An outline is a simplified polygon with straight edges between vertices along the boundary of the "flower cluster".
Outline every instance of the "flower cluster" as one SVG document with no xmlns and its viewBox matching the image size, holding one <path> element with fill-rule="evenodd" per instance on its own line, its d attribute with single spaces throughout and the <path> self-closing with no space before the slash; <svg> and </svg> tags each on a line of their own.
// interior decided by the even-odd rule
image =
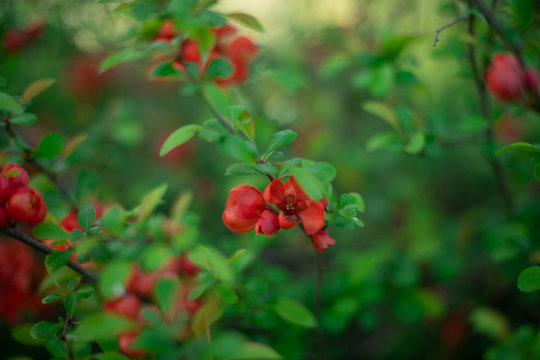
<svg viewBox="0 0 540 360">
<path fill-rule="evenodd" d="M 534 69 L 528 68 L 523 70 L 518 60 L 514 55 L 506 53 L 498 53 L 493 56 L 490 66 L 486 71 L 485 75 L 485 79 L 488 89 L 493 96 L 498 99 L 505 102 L 514 102 L 522 100 L 528 96 L 538 96 L 538 76 Z"/>
<path fill-rule="evenodd" d="M 41 36 L 43 32 L 45 27 L 43 22 L 35 22 L 30 24 L 27 28 L 23 30 L 12 28 L 6 31 L 3 36 L 2 41 L 2 46 L 3 50 L 7 53 L 15 53 L 19 52 L 28 44 L 37 40 Z"/>
<path fill-rule="evenodd" d="M 180 71 L 186 71 L 186 64 L 195 64 L 202 75 L 206 74 L 209 66 L 215 59 L 224 59 L 231 65 L 232 69 L 228 76 L 218 77 L 213 80 L 219 85 L 230 86 L 241 84 L 248 78 L 250 65 L 257 57 L 259 50 L 252 40 L 244 36 L 238 36 L 236 29 L 231 26 L 223 26 L 212 29 L 216 38 L 215 44 L 206 58 L 201 50 L 199 42 L 188 38 L 183 40 L 180 44 L 179 50 L 173 62 L 173 67 Z M 165 20 L 161 28 L 154 41 L 159 41 L 170 42 L 179 35 L 172 21 L 170 20 Z"/>
<path fill-rule="evenodd" d="M 34 226 L 40 223 L 45 219 L 47 212 L 47 207 L 41 194 L 39 191 L 29 186 L 29 177 L 26 171 L 18 164 L 9 164 L 4 167 L 0 173 L 0 228 L 15 224 L 17 222 L 22 223 L 26 222 L 30 226 Z"/>
<path fill-rule="evenodd" d="M 325 223 L 325 209 L 327 204 L 325 200 L 315 201 L 308 196 L 292 175 L 284 184 L 281 179 L 274 179 L 262 193 L 256 188 L 250 185 L 239 185 L 231 190 L 223 215 L 223 221 L 230 230 L 237 232 L 249 232 L 255 229 L 257 235 L 261 233 L 269 237 L 276 235 L 280 229 L 289 229 L 301 223 L 306 234 L 311 237 L 316 250 L 321 252 L 327 250 L 329 245 L 334 245 L 336 240 L 329 236 L 328 232 L 323 230 Z"/>
<path fill-rule="evenodd" d="M 125 286 L 127 292 L 119 297 L 110 300 L 104 303 L 104 309 L 109 312 L 120 315 L 138 322 L 137 328 L 124 333 L 117 334 L 121 351 L 132 358 L 145 356 L 147 351 L 137 348 L 134 342 L 145 327 L 150 325 L 143 315 L 144 311 L 153 311 L 158 317 L 161 313 L 152 302 L 152 297 L 157 281 L 161 278 L 175 279 L 179 281 L 179 292 L 176 296 L 175 303 L 168 313 L 163 314 L 164 321 L 171 323 L 185 320 L 187 315 L 191 318 L 203 304 L 201 299 L 190 300 L 188 297 L 194 286 L 195 277 L 199 272 L 199 268 L 188 260 L 186 252 L 183 256 L 177 256 L 168 261 L 166 265 L 156 272 L 144 272 L 137 264 L 133 264 Z M 186 325 L 178 335 L 178 339 L 189 335 L 189 325 Z"/>
<path fill-rule="evenodd" d="M 43 269 L 38 263 L 30 248 L 23 244 L 9 239 L 2 238 L 0 241 L 0 294 L 0 318 L 3 323 L 10 325 L 18 324 L 24 314 L 28 314 L 30 309 L 32 312 L 46 310 L 41 303 L 40 298 L 36 290 L 43 276 Z"/>
</svg>

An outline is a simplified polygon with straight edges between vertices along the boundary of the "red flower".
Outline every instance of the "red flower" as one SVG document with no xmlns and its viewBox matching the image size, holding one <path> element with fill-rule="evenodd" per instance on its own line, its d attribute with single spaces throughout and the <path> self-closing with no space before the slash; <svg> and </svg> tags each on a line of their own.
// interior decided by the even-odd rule
<svg viewBox="0 0 540 360">
<path fill-rule="evenodd" d="M 30 227 L 40 223 L 45 219 L 47 211 L 47 207 L 40 192 L 31 187 L 19 189 L 11 196 L 7 204 L 7 211 L 9 216 L 18 222 L 27 222 Z"/>
<path fill-rule="evenodd" d="M 538 90 L 538 77 L 534 69 L 530 68 L 523 68 L 515 56 L 507 53 L 499 53 L 494 55 L 490 66 L 486 71 L 485 77 L 487 88 L 494 97 L 505 102 L 514 102 L 522 99 L 524 95 L 531 94 L 536 97 Z"/>
<path fill-rule="evenodd" d="M 313 245 L 317 251 L 322 252 L 328 249 L 329 245 L 335 245 L 336 241 L 332 238 L 330 237 L 328 231 L 324 231 L 320 230 L 316 234 L 312 236 Z"/>
<path fill-rule="evenodd" d="M 226 226 L 231 230 L 237 232 L 249 232 L 253 230 L 259 218 L 265 209 L 265 204 L 263 196 L 259 190 L 253 186 L 244 184 L 237 186 L 231 190 L 223 215 L 223 220 Z"/>
<path fill-rule="evenodd" d="M 259 218 L 256 223 L 256 227 L 255 227 L 257 236 L 261 233 L 269 237 L 276 235 L 280 229 L 278 217 L 274 214 L 268 210 L 264 210 Z"/>
<path fill-rule="evenodd" d="M 178 33 L 174 24 L 172 20 L 168 19 L 165 19 L 162 24 L 158 34 L 155 36 L 154 41 L 162 41 L 169 42 L 171 41 L 178 36 Z"/>
<path fill-rule="evenodd" d="M 323 227 L 325 223 L 325 209 L 322 201 L 314 201 L 307 195 L 296 181 L 292 175 L 289 180 L 283 184 L 280 179 L 273 180 L 266 188 L 263 195 L 265 200 L 274 205 L 280 210 L 279 217 L 279 224 L 281 228 L 288 229 L 297 225 L 301 220 L 303 224 L 304 230 L 307 235 L 313 235 Z"/>
<path fill-rule="evenodd" d="M 0 173 L 0 200 L 2 203 L 6 201 L 19 189 L 28 187 L 29 181 L 29 177 L 27 173 L 20 165 L 16 164 L 9 164 L 4 167 Z"/>
<path fill-rule="evenodd" d="M 129 293 L 114 300 L 109 301 L 104 304 L 105 310 L 136 320 L 138 316 L 138 313 L 141 302 L 137 296 L 133 294 Z"/>
</svg>

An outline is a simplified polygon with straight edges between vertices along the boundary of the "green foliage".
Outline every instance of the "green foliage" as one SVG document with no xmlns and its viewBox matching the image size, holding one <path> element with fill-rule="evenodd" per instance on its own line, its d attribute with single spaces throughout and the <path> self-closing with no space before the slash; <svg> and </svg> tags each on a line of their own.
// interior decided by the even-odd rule
<svg viewBox="0 0 540 360">
<path fill-rule="evenodd" d="M 279 301 L 273 306 L 276 313 L 284 319 L 294 324 L 304 327 L 308 328 L 312 328 L 316 326 L 316 320 L 313 314 L 305 307 L 301 304 L 295 301 L 283 299 Z"/>
<path fill-rule="evenodd" d="M 540 266 L 531 266 L 522 271 L 519 276 L 517 284 L 519 289 L 524 292 L 530 292 L 535 291 L 540 289 Z"/>
</svg>

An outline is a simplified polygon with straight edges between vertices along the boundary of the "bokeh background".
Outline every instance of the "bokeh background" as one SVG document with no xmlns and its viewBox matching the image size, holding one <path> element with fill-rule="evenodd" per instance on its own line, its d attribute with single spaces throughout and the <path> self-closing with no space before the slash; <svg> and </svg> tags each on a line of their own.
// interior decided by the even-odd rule
<svg viewBox="0 0 540 360">
<path fill-rule="evenodd" d="M 466 45 L 476 41 L 467 34 L 467 23 L 459 23 L 441 33 L 438 45 L 432 47 L 436 29 L 464 12 L 466 6 L 457 1 L 341 0 L 259 0 L 255 1 L 223 0 L 214 8 L 222 12 L 243 12 L 253 15 L 265 26 L 264 34 L 237 26 L 262 47 L 246 84 L 230 89 L 233 100 L 249 109 L 257 124 L 257 142 L 264 145 L 275 130 L 291 127 L 300 135 L 287 155 L 332 163 L 338 171 L 334 184 L 335 193 L 359 191 L 365 199 L 364 228 L 331 228 L 337 244 L 323 254 L 322 323 L 324 342 L 312 332 L 285 322 L 261 305 L 285 295 L 312 307 L 314 288 L 313 251 L 300 230 L 284 232 L 273 238 L 232 234 L 220 220 L 229 189 L 246 181 L 263 189 L 267 181 L 261 177 L 226 177 L 223 172 L 233 161 L 206 142 L 196 138 L 161 159 L 158 150 L 167 136 L 179 126 L 206 121 L 212 115 L 194 99 L 179 93 L 178 84 L 148 82 L 148 61 L 124 64 L 100 75 L 96 72 L 104 58 L 126 45 L 126 34 L 136 21 L 113 8 L 117 5 L 92 1 L 19 0 L 0 3 L 0 34 L 38 22 L 45 23 L 43 35 L 17 52 L 0 52 L 0 85 L 6 92 L 19 93 L 34 79 L 53 77 L 56 85 L 34 100 L 33 111 L 40 119 L 33 127 L 19 131 L 34 146 L 44 134 L 54 130 L 69 140 L 86 133 L 85 144 L 69 160 L 61 180 L 70 188 L 84 181 L 86 189 L 104 202 L 119 202 L 127 209 L 137 206 L 144 192 L 162 182 L 170 185 L 161 210 L 166 213 L 178 194 L 189 192 L 193 197 L 189 221 L 197 230 L 184 241 L 210 244 L 229 254 L 242 247 L 253 252 L 241 279 L 251 307 L 231 307 L 217 326 L 242 332 L 272 346 L 287 359 L 315 359 L 325 352 L 337 359 L 535 359 L 540 353 L 538 293 L 520 293 L 515 284 L 522 269 L 540 261 L 540 187 L 527 154 L 511 151 L 498 155 L 512 196 L 513 216 L 507 217 L 489 164 L 490 150 L 482 136 L 489 126 L 480 114 L 478 97 L 466 57 Z M 490 98 L 496 147 L 519 141 L 539 142 L 540 118 L 519 105 L 507 105 Z M 1 345 L 3 356 L 25 355 L 47 358 L 43 350 L 18 343 L 11 335 L 11 324 L 1 324 Z M 52 213 L 60 217 L 66 214 L 61 200 L 52 188 L 43 192 Z M 526 47 L 528 65 L 538 69 L 539 47 Z M 391 113 L 398 131 L 376 114 L 382 110 Z M 488 27 L 477 20 L 479 38 L 485 39 Z M 538 34 L 538 12 L 528 34 Z M 499 6 L 511 9 L 511 1 L 501 1 Z M 40 318 L 28 311 L 23 320 Z M 6 143 L 9 137 L 1 131 L 0 142 Z M 6 153 L 2 161 L 18 160 Z M 494 51 L 504 50 L 496 41 Z"/>
</svg>

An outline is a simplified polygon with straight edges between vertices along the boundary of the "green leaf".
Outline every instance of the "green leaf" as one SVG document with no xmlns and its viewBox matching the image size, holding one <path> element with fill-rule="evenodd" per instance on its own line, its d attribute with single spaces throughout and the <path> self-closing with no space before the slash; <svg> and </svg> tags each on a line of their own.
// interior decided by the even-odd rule
<svg viewBox="0 0 540 360">
<path fill-rule="evenodd" d="M 226 283 L 233 283 L 234 275 L 225 256 L 218 251 L 212 248 L 204 246 L 199 246 L 189 252 L 189 259 L 191 261 L 205 270 L 213 274 L 219 280 Z"/>
<path fill-rule="evenodd" d="M 534 17 L 535 11 L 535 0 L 514 0 L 513 2 L 514 8 L 514 12 L 517 22 L 521 27 L 526 28 L 531 24 Z"/>
<path fill-rule="evenodd" d="M 22 105 L 28 102 L 28 101 L 47 89 L 55 83 L 55 79 L 50 78 L 43 79 L 37 80 L 30 84 L 23 92 L 20 103 Z"/>
<path fill-rule="evenodd" d="M 233 69 L 230 63 L 226 60 L 222 58 L 215 58 L 209 65 L 205 75 L 206 79 L 222 78 L 226 78 L 231 75 Z"/>
<path fill-rule="evenodd" d="M 522 271 L 519 276 L 517 284 L 519 289 L 524 292 L 532 292 L 540 289 L 540 266 L 531 266 Z"/>
<path fill-rule="evenodd" d="M 43 346 L 44 342 L 43 340 L 38 340 L 34 338 L 31 334 L 32 327 L 35 325 L 31 324 L 21 324 L 12 329 L 11 334 L 14 339 L 18 342 L 25 345 L 34 346 Z"/>
<path fill-rule="evenodd" d="M 160 157 L 165 155 L 178 146 L 190 140 L 201 127 L 198 125 L 191 124 L 182 127 L 173 132 L 165 141 L 161 148 L 160 153 Z"/>
<path fill-rule="evenodd" d="M 526 143 L 522 142 L 518 142 L 501 148 L 496 151 L 496 155 L 503 152 L 513 150 L 525 151 L 527 152 L 540 153 L 540 147 L 536 146 Z"/>
<path fill-rule="evenodd" d="M 229 13 L 224 16 L 243 25 L 251 29 L 259 32 L 263 32 L 265 31 L 262 25 L 257 19 L 250 15 L 242 13 Z"/>
<path fill-rule="evenodd" d="M 323 199 L 323 191 L 321 183 L 317 177 L 310 172 L 305 169 L 298 167 L 292 166 L 288 167 L 289 172 L 293 175 L 302 188 L 313 200 L 317 201 Z"/>
<path fill-rule="evenodd" d="M 89 298 L 95 291 L 94 287 L 91 285 L 87 285 L 80 288 L 80 289 L 75 292 L 80 298 Z"/>
<path fill-rule="evenodd" d="M 18 125 L 25 126 L 30 125 L 37 121 L 37 117 L 35 114 L 29 113 L 21 113 L 23 114 L 16 115 L 12 117 L 9 121 L 10 123 Z"/>
<path fill-rule="evenodd" d="M 115 233 L 117 233 L 123 228 L 124 222 L 123 211 L 117 207 L 113 207 L 106 212 L 103 219 L 103 223 L 105 227 Z"/>
<path fill-rule="evenodd" d="M 223 283 L 221 283 L 217 285 L 215 289 L 215 293 L 224 303 L 229 304 L 233 304 L 237 302 L 238 301 L 238 297 L 234 289 L 231 285 Z"/>
<path fill-rule="evenodd" d="M 220 141 L 220 149 L 226 154 L 236 159 L 241 161 L 248 162 L 254 161 L 256 157 L 254 155 L 245 141 L 239 137 L 234 135 L 227 135 L 222 137 Z"/>
<path fill-rule="evenodd" d="M 375 115 L 379 117 L 389 124 L 397 131 L 399 131 L 399 125 L 397 117 L 394 111 L 390 107 L 383 103 L 374 101 L 367 101 L 362 104 L 363 110 L 371 114 Z"/>
<path fill-rule="evenodd" d="M 157 281 L 154 292 L 159 306 L 165 314 L 170 314 L 173 307 L 178 298 L 180 289 L 179 281 L 177 279 L 167 278 L 162 278 Z"/>
<path fill-rule="evenodd" d="M 131 266 L 129 262 L 121 260 L 119 262 L 118 260 L 110 264 L 104 271 L 100 279 L 100 289 L 104 296 L 110 298 L 114 298 L 119 296 L 124 293 L 124 286 L 131 272 Z"/>
<path fill-rule="evenodd" d="M 59 224 L 50 222 L 46 222 L 41 224 L 34 228 L 34 236 L 41 239 L 49 239 L 62 240 L 66 240 L 70 238 L 70 234 L 62 228 Z"/>
<path fill-rule="evenodd" d="M 60 299 L 64 297 L 63 295 L 59 294 L 51 294 L 42 299 L 42 303 L 45 304 L 51 303 Z"/>
<path fill-rule="evenodd" d="M 126 49 L 111 55 L 106 58 L 101 65 L 100 69 L 100 73 L 102 73 L 109 69 L 118 65 L 126 62 L 133 61 L 146 57 L 146 52 L 136 49 L 130 48 L 126 48 Z"/>
<path fill-rule="evenodd" d="M 94 222 L 94 221 L 96 217 L 96 212 L 94 208 L 90 207 L 90 208 L 80 211 L 77 218 L 79 223 L 83 229 L 86 233 L 89 233 L 90 228 Z"/>
<path fill-rule="evenodd" d="M 70 293 L 64 300 L 64 306 L 66 310 L 70 317 L 73 317 L 75 312 L 76 312 L 80 304 L 81 299 L 80 298 L 76 293 Z"/>
<path fill-rule="evenodd" d="M 154 78 L 174 78 L 180 80 L 186 78 L 185 74 L 178 71 L 173 65 L 172 61 L 166 61 L 156 65 L 153 69 L 151 75 Z"/>
<path fill-rule="evenodd" d="M 129 358 L 128 357 L 117 352 L 103 352 L 105 353 L 93 354 L 92 357 L 93 359 L 102 360 L 129 360 Z"/>
<path fill-rule="evenodd" d="M 58 323 L 53 323 L 45 321 L 40 321 L 31 328 L 31 334 L 34 339 L 52 339 L 56 338 L 58 331 L 62 329 L 62 325 Z"/>
<path fill-rule="evenodd" d="M 537 180 L 540 181 L 540 162 L 536 163 L 536 164 L 534 168 L 534 175 Z"/>
<path fill-rule="evenodd" d="M 0 92 L 0 110 L 5 110 L 9 112 L 14 113 L 20 112 L 22 111 L 22 107 L 9 95 L 3 92 Z"/>
<path fill-rule="evenodd" d="M 291 144 L 297 137 L 297 133 L 292 130 L 288 129 L 277 132 L 270 137 L 269 144 L 267 148 L 265 158 L 269 156 L 277 149 L 284 146 Z"/>
<path fill-rule="evenodd" d="M 284 319 L 294 324 L 304 327 L 308 328 L 312 328 L 316 326 L 316 320 L 314 316 L 311 311 L 301 304 L 295 301 L 291 300 L 281 300 L 273 306 L 276 313 Z"/>
<path fill-rule="evenodd" d="M 470 320 L 473 325 L 475 332 L 483 334 L 495 339 L 501 340 L 507 338 L 510 333 L 510 328 L 508 322 L 505 317 L 498 312 L 488 308 L 478 308 L 473 310 L 470 316 Z"/>
<path fill-rule="evenodd" d="M 225 174 L 226 175 L 253 175 L 255 174 L 259 175 L 261 173 L 257 169 L 255 165 L 247 163 L 236 163 L 231 165 L 226 169 Z"/>
<path fill-rule="evenodd" d="M 207 303 L 200 308 L 194 315 L 192 323 L 193 331 L 195 335 L 200 336 L 206 334 L 213 322 L 218 320 L 222 313 L 222 307 L 214 302 Z"/>
<path fill-rule="evenodd" d="M 58 269 L 67 263 L 74 252 L 70 250 L 68 251 L 57 251 L 50 253 L 52 254 L 47 255 L 45 262 L 46 267 L 49 272 L 50 273 Z"/>
<path fill-rule="evenodd" d="M 404 151 L 409 154 L 417 154 L 421 152 L 424 146 L 425 140 L 424 135 L 420 132 L 415 132 L 414 134 L 410 136 L 408 143 L 404 146 Z"/>
<path fill-rule="evenodd" d="M 46 158 L 51 159 L 57 157 L 61 153 L 65 143 L 63 138 L 60 134 L 56 133 L 51 133 L 44 137 L 40 142 L 37 150 L 36 157 L 41 158 Z"/>
<path fill-rule="evenodd" d="M 283 359 L 283 357 L 273 349 L 267 345 L 259 343 L 253 342 L 244 342 L 235 352 L 231 357 L 225 358 L 228 360 L 251 360 L 255 359 L 260 360 L 276 360 Z"/>
<path fill-rule="evenodd" d="M 163 197 L 167 190 L 168 186 L 167 184 L 162 184 L 151 191 L 144 197 L 139 209 L 138 214 L 138 221 L 141 221 L 147 218 L 155 209 L 161 202 Z"/>
<path fill-rule="evenodd" d="M 310 162 L 302 161 L 302 167 L 314 175 L 322 182 L 331 182 L 336 176 L 337 172 L 334 166 L 326 162 Z"/>
<path fill-rule="evenodd" d="M 103 340 L 108 341 L 114 337 L 114 333 L 120 333 L 128 331 L 135 328 L 138 324 L 132 320 L 128 319 L 123 316 L 110 313 L 100 312 L 102 313 L 91 314 L 84 317 L 76 328 L 74 332 L 79 341 L 97 341 L 99 342 Z"/>
</svg>

